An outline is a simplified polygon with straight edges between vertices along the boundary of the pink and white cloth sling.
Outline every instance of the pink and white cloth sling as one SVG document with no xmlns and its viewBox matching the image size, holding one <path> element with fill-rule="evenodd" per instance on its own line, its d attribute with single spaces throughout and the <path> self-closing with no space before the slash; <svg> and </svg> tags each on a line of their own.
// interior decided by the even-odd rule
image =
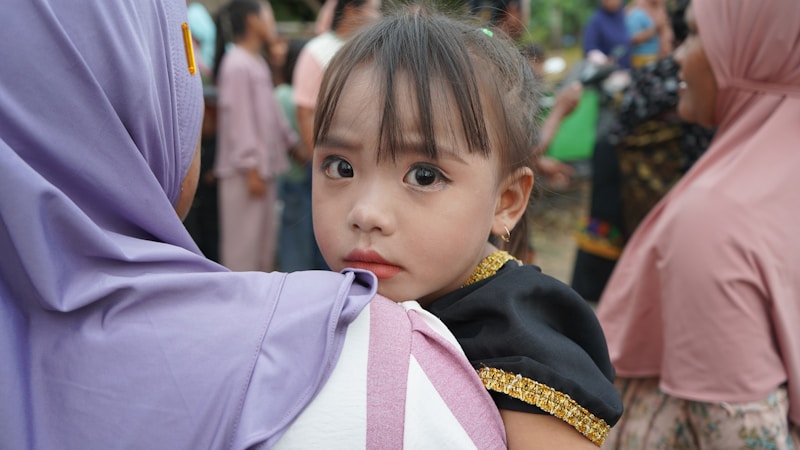
<svg viewBox="0 0 800 450">
<path fill-rule="evenodd" d="M 497 408 L 449 330 L 435 317 L 413 302 L 395 303 L 379 297 L 371 302 L 368 313 L 362 313 L 348 329 L 343 350 L 331 377 L 314 400 L 291 426 L 274 448 L 281 449 L 306 449 L 311 448 L 344 449 L 364 448 L 375 449 L 413 449 L 472 448 L 485 449 L 506 448 L 505 430 Z M 410 336 L 411 340 L 397 341 L 397 336 Z M 416 411 L 414 416 L 405 411 Z M 406 326 L 412 331 L 399 329 Z"/>
</svg>

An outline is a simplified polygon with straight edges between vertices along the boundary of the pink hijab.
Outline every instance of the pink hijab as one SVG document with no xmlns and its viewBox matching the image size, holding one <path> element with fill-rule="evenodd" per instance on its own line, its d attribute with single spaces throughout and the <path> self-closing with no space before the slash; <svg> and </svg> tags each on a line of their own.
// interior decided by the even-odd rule
<svg viewBox="0 0 800 450">
<path fill-rule="evenodd" d="M 647 217 L 628 244 L 600 302 L 598 312 L 619 377 L 659 377 L 663 391 L 680 398 L 713 402 L 740 402 L 762 400 L 784 382 L 789 386 L 791 421 L 800 423 L 800 204 L 800 3 L 796 0 L 735 1 L 719 0 L 693 0 L 700 36 L 718 84 L 716 117 L 719 129 L 707 153 Z"/>
</svg>

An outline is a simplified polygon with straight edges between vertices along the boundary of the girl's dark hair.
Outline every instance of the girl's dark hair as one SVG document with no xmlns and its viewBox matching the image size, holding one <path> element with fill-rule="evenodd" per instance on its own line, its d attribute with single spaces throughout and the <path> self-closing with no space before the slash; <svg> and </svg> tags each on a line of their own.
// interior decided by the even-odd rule
<svg viewBox="0 0 800 450">
<path fill-rule="evenodd" d="M 480 28 L 437 12 L 430 6 L 413 5 L 402 9 L 357 34 L 333 58 L 323 78 L 315 119 L 314 142 L 319 143 L 327 137 L 341 95 L 353 71 L 367 66 L 378 74 L 381 92 L 386 93 L 380 120 L 378 158 L 393 157 L 404 150 L 404 133 L 394 105 L 398 102 L 397 84 L 409 82 L 415 94 L 418 107 L 420 133 L 424 141 L 423 153 L 434 160 L 438 155 L 434 125 L 433 96 L 448 91 L 456 106 L 451 111 L 460 117 L 469 152 L 478 152 L 487 157 L 494 151 L 498 151 L 502 177 L 525 167 L 532 168 L 536 136 L 538 86 L 528 62 L 508 38 L 498 30 Z M 527 249 L 527 217 L 523 216 L 511 235 L 521 240 L 510 251 L 521 259 Z"/>
<path fill-rule="evenodd" d="M 228 44 L 243 36 L 246 31 L 246 25 L 247 17 L 252 14 L 260 14 L 262 6 L 262 0 L 232 0 L 220 8 L 216 16 L 215 23 L 217 31 L 216 38 L 216 50 L 213 71 L 215 81 L 219 70 L 219 66 Z"/>
</svg>

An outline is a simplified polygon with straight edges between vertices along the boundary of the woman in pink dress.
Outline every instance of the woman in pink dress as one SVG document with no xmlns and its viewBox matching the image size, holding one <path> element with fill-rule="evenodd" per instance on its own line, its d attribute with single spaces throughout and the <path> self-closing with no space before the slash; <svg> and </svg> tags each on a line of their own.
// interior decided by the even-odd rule
<svg viewBox="0 0 800 450">
<path fill-rule="evenodd" d="M 233 0 L 219 12 L 218 51 L 221 59 L 216 69 L 216 81 L 218 89 L 218 145 L 214 169 L 219 185 L 220 231 L 220 255 L 222 264 L 232 270 L 243 271 L 253 270 L 274 271 L 277 231 L 277 176 L 289 169 L 288 152 L 298 141 L 277 102 L 270 70 L 262 53 L 266 45 L 276 40 L 276 26 L 270 4 L 262 0 Z"/>
</svg>

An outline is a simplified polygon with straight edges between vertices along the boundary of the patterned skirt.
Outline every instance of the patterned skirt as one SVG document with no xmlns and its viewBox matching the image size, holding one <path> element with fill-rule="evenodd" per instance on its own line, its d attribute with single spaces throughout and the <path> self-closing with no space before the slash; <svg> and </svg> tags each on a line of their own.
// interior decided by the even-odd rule
<svg viewBox="0 0 800 450">
<path fill-rule="evenodd" d="M 800 427 L 788 421 L 789 400 L 785 388 L 779 388 L 763 401 L 747 403 L 710 403 L 685 400 L 670 396 L 658 388 L 658 378 L 618 378 L 615 383 L 623 399 L 625 411 L 621 419 L 608 436 L 602 448 L 619 450 L 702 449 L 726 450 L 745 449 L 800 450 Z"/>
</svg>

